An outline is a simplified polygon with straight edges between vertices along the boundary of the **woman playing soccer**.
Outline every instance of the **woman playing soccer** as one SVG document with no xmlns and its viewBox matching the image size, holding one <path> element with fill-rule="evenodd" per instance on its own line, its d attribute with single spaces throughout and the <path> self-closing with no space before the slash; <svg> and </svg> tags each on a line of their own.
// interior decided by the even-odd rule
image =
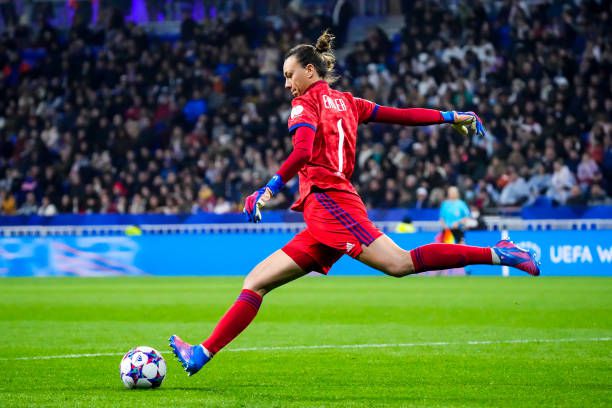
<svg viewBox="0 0 612 408">
<path fill-rule="evenodd" d="M 354 169 L 358 124 L 370 122 L 380 122 L 415 126 L 448 123 L 463 134 L 468 134 L 468 130 L 484 135 L 485 130 L 478 116 L 472 112 L 441 111 L 417 108 L 399 109 L 379 105 L 330 88 L 329 83 L 335 79 L 333 69 L 335 60 L 331 47 L 332 35 L 325 31 L 314 46 L 303 44 L 295 47 L 287 53 L 283 68 L 285 87 L 294 97 L 288 123 L 289 133 L 293 135 L 294 150 L 267 184 L 246 198 L 244 211 L 249 221 L 257 223 L 261 220 L 260 210 L 294 175 L 299 174 L 299 198 L 291 209 L 303 212 L 306 227 L 282 248 L 273 253 L 254 268 L 246 277 L 239 297 L 221 319 L 210 336 L 202 344 L 192 345 L 173 335 L 170 339 L 171 348 L 189 375 L 195 374 L 217 353 L 241 333 L 254 319 L 265 295 L 275 288 L 303 276 L 313 270 L 326 275 L 334 263 L 345 254 L 389 275 L 399 277 L 426 271 L 455 268 L 476 264 L 498 264 L 512 266 L 535 276 L 539 275 L 539 268 L 533 254 L 517 247 L 508 240 L 502 240 L 493 247 L 479 247 L 449 244 L 428 244 L 409 251 L 401 248 L 379 230 L 368 218 L 365 206 L 350 181 Z"/>
</svg>

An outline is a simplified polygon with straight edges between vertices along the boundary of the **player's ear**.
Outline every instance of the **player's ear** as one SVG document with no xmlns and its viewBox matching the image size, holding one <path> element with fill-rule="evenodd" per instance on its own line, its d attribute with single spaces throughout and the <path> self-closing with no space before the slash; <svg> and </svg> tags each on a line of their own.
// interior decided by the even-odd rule
<svg viewBox="0 0 612 408">
<path fill-rule="evenodd" d="M 311 80 L 315 72 L 315 68 L 313 64 L 307 64 L 305 68 L 307 77 Z"/>
</svg>

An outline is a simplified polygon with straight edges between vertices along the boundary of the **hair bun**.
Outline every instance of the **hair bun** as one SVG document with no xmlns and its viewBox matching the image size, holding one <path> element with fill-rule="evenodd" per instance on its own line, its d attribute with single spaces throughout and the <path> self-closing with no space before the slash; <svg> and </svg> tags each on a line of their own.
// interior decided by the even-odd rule
<svg viewBox="0 0 612 408">
<path fill-rule="evenodd" d="M 325 30 L 317 40 L 316 43 L 315 48 L 319 53 L 323 53 L 330 52 L 332 49 L 332 43 L 335 37 L 333 34 L 332 34 L 327 30 Z"/>
</svg>

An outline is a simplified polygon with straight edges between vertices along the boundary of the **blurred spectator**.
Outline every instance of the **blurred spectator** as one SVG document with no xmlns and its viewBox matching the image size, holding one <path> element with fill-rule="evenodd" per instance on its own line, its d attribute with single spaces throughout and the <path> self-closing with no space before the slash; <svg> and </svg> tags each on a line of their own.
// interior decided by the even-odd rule
<svg viewBox="0 0 612 408">
<path fill-rule="evenodd" d="M 548 196 L 560 204 L 565 204 L 571 190 L 576 184 L 574 175 L 570 171 L 568 167 L 559 159 L 554 162 L 554 170 L 551 181 L 552 186 L 548 193 Z"/>
<path fill-rule="evenodd" d="M 128 212 L 131 214 L 141 214 L 145 212 L 145 203 L 143 199 L 141 198 L 140 194 L 136 193 L 133 197 Z"/>
<path fill-rule="evenodd" d="M 587 201 L 581 189 L 578 185 L 573 185 L 566 200 L 565 204 L 572 206 L 583 206 L 587 204 Z"/>
<path fill-rule="evenodd" d="M 588 205 L 612 205 L 612 198 L 607 195 L 605 191 L 601 187 L 599 184 L 594 184 L 591 188 L 590 194 L 590 198 L 588 201 Z"/>
<path fill-rule="evenodd" d="M 34 194 L 32 192 L 28 192 L 26 195 L 26 199 L 24 203 L 20 206 L 17 212 L 18 215 L 33 215 L 37 213 L 38 207 L 36 203 L 36 199 Z"/>
<path fill-rule="evenodd" d="M 405 216 L 400 223 L 396 226 L 395 231 L 397 233 L 415 233 L 416 229 L 411 218 L 409 216 Z"/>
<path fill-rule="evenodd" d="M 545 167 L 542 163 L 536 163 L 531 176 L 528 182 L 528 186 L 530 197 L 530 202 L 534 202 L 537 198 L 544 195 L 552 186 L 552 176 L 546 172 Z"/>
<path fill-rule="evenodd" d="M 519 176 L 513 166 L 509 166 L 507 173 L 507 183 L 503 188 L 500 195 L 499 202 L 502 205 L 514 206 L 521 205 L 529 198 L 530 189 L 523 177 Z"/>
<path fill-rule="evenodd" d="M 194 40 L 196 35 L 196 31 L 198 30 L 198 26 L 195 20 L 194 20 L 189 12 L 183 12 L 183 19 L 181 23 L 180 31 L 181 35 L 181 39 L 186 42 Z"/>
<path fill-rule="evenodd" d="M 577 177 L 579 182 L 585 187 L 593 183 L 596 179 L 600 179 L 601 175 L 600 170 L 596 162 L 592 158 L 588 152 L 582 154 L 582 159 L 580 163 L 577 168 Z"/>
<path fill-rule="evenodd" d="M 0 0 L 0 15 L 2 18 L 3 22 L 6 27 L 14 27 L 18 21 L 18 17 L 14 0 Z"/>
<path fill-rule="evenodd" d="M 414 208 L 426 208 L 429 206 L 428 203 L 428 194 L 427 189 L 423 187 L 419 187 L 418 189 L 417 187 L 416 196 L 417 194 L 416 200 L 412 206 Z"/>
<path fill-rule="evenodd" d="M 233 209 L 231 204 L 222 197 L 219 197 L 219 198 L 215 204 L 213 211 L 216 214 L 222 214 L 230 212 Z"/>
<path fill-rule="evenodd" d="M 477 206 L 471 204 L 470 209 L 470 218 L 465 223 L 466 229 L 481 230 L 487 230 L 487 225 L 485 221 L 483 216 Z"/>
<path fill-rule="evenodd" d="M 0 210 L 2 215 L 12 215 L 16 214 L 17 210 L 16 205 L 16 201 L 14 195 L 6 192 L 5 190 L 0 190 Z"/>
<path fill-rule="evenodd" d="M 457 187 L 453 186 L 448 188 L 447 195 L 447 199 L 443 201 L 440 210 L 440 221 L 443 230 L 450 229 L 456 243 L 464 243 L 464 235 L 463 231 L 466 223 L 470 218 L 470 211 L 467 205 L 459 196 L 459 191 Z"/>
<path fill-rule="evenodd" d="M 44 196 L 42 200 L 41 206 L 38 209 L 38 215 L 45 216 L 53 216 L 57 214 L 57 209 L 55 205 L 51 202 L 48 196 Z"/>
</svg>

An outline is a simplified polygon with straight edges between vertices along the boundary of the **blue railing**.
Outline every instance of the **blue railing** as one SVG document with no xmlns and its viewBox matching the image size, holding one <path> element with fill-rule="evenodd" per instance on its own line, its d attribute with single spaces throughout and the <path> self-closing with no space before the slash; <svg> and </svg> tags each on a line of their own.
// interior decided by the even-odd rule
<svg viewBox="0 0 612 408">
<path fill-rule="evenodd" d="M 38 216 L 8 216 L 0 217 L 0 226 L 39 225 L 43 226 L 80 225 L 126 225 L 209 224 L 243 223 L 246 219 L 242 213 L 217 214 L 210 213 L 203 213 L 199 214 L 168 215 L 156 214 L 143 214 L 139 215 L 125 214 L 91 214 L 83 215 L 67 214 L 48 217 Z M 401 220 L 406 216 L 410 216 L 413 220 L 422 221 L 438 220 L 439 210 L 433 209 L 416 210 L 412 209 L 393 209 L 391 210 L 374 210 L 370 212 L 371 219 L 379 221 L 390 221 Z M 303 222 L 302 214 L 297 212 L 280 210 L 266 210 L 264 214 L 264 222 L 272 223 Z"/>
<path fill-rule="evenodd" d="M 199 214 L 168 215 L 156 214 L 144 214 L 140 215 L 124 214 L 92 214 L 82 215 L 68 214 L 49 217 L 37 216 L 0 216 L 0 226 L 60 226 L 131 225 L 224 224 L 244 223 L 245 219 L 242 213 L 220 214 L 203 213 Z M 612 206 L 595 206 L 593 207 L 526 207 L 519 211 L 514 211 L 514 215 L 526 220 L 549 219 L 612 219 Z M 385 210 L 380 209 L 369 211 L 369 215 L 372 220 L 378 222 L 387 222 L 400 221 L 406 217 L 410 217 L 414 221 L 437 221 L 439 217 L 439 209 L 391 209 Z M 266 210 L 264 214 L 264 222 L 269 223 L 280 223 L 303 222 L 302 213 L 280 210 Z"/>
</svg>

